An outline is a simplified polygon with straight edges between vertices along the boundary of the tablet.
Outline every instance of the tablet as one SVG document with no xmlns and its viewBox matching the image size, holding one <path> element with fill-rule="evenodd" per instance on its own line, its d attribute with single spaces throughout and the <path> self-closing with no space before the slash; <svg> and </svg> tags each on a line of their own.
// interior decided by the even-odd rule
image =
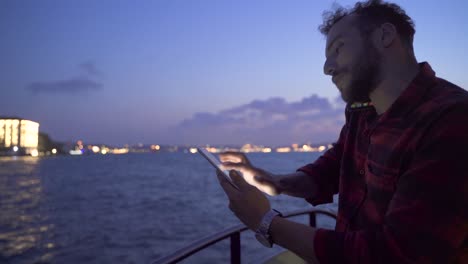
<svg viewBox="0 0 468 264">
<path fill-rule="evenodd" d="M 213 154 L 209 152 L 204 148 L 197 148 L 198 152 L 206 159 L 207 159 L 209 163 L 222 173 L 222 174 L 234 188 L 239 189 L 234 183 L 230 177 L 228 173 L 228 171 L 225 171 L 221 170 L 221 163 L 218 158 L 216 158 Z"/>
</svg>

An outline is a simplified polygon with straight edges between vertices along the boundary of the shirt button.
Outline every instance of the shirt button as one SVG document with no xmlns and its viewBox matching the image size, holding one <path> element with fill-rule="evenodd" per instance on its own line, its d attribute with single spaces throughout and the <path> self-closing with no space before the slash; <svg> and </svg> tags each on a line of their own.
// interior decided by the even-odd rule
<svg viewBox="0 0 468 264">
<path fill-rule="evenodd" d="M 366 174 L 365 173 L 365 171 L 364 170 L 360 170 L 359 174 L 360 173 L 362 175 Z"/>
</svg>

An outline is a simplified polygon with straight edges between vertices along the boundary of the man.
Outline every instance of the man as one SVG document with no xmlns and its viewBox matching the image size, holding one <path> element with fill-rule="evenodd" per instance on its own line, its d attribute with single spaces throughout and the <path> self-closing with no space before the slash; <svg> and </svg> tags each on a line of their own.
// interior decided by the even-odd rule
<svg viewBox="0 0 468 264">
<path fill-rule="evenodd" d="M 319 29 L 327 36 L 324 73 L 331 76 L 347 105 L 345 112 L 346 122 L 335 145 L 312 164 L 306 165 L 290 175 L 275 175 L 255 167 L 242 153 L 224 153 L 219 156 L 240 190 L 233 188 L 223 177 L 218 177 L 230 201 L 229 207 L 242 222 L 257 233 L 257 237 L 267 245 L 275 243 L 294 252 L 309 262 L 328 263 L 468 263 L 468 92 L 436 76 L 428 63 L 417 63 L 413 50 L 414 23 L 399 6 L 381 1 L 368 1 L 356 4 L 351 10 L 340 9 L 324 14 L 324 23 Z M 269 201 L 261 191 L 271 195 L 284 194 L 304 198 L 314 205 L 331 202 L 333 194 L 340 193 L 336 230 L 317 229 L 285 219 L 271 209 Z"/>
</svg>

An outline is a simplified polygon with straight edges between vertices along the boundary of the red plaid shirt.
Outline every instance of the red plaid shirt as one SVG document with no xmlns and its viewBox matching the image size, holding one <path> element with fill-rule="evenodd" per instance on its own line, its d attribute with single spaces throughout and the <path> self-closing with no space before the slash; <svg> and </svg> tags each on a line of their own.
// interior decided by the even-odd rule
<svg viewBox="0 0 468 264">
<path fill-rule="evenodd" d="M 345 110 L 346 122 L 335 145 L 314 162 L 299 169 L 312 177 L 320 190 L 307 200 L 314 205 L 331 202 L 333 194 L 339 193 L 339 205 L 337 221 L 335 230 L 317 229 L 314 242 L 317 258 L 321 264 L 336 263 L 468 263 L 468 92 L 445 80 L 436 77 L 428 63 L 420 63 L 421 71 L 386 112 L 378 116 L 373 106 L 352 107 L 348 105 Z"/>
</svg>

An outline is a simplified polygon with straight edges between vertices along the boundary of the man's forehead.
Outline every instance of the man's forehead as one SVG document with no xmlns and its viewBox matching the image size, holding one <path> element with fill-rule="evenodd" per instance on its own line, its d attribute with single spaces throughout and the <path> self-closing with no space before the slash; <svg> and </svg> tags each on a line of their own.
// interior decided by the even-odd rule
<svg viewBox="0 0 468 264">
<path fill-rule="evenodd" d="M 329 45 L 331 41 L 335 40 L 337 37 L 341 36 L 345 36 L 350 33 L 352 32 L 350 31 L 356 30 L 355 24 L 357 17 L 356 15 L 347 15 L 334 24 L 331 28 L 327 36 L 327 46 Z"/>
</svg>

